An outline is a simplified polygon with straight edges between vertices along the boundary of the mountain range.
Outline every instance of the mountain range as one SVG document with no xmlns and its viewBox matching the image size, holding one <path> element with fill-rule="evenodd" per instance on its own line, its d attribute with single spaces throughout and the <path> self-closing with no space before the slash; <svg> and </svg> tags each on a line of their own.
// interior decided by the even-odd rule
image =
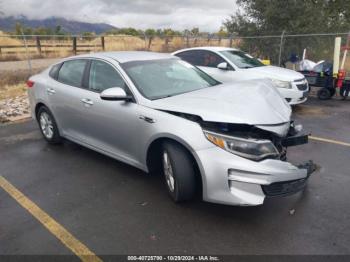
<svg viewBox="0 0 350 262">
<path fill-rule="evenodd" d="M 95 32 L 96 34 L 100 34 L 104 32 L 113 29 L 117 28 L 113 26 L 105 23 L 93 23 L 81 22 L 72 20 L 68 20 L 64 18 L 53 17 L 44 19 L 29 19 L 24 16 L 15 17 L 11 16 L 9 17 L 0 17 L 0 30 L 6 32 L 12 32 L 15 30 L 15 26 L 17 22 L 21 23 L 23 26 L 33 28 L 43 27 L 55 29 L 57 25 L 61 26 L 61 31 L 68 33 L 77 34 L 84 32 Z"/>
</svg>

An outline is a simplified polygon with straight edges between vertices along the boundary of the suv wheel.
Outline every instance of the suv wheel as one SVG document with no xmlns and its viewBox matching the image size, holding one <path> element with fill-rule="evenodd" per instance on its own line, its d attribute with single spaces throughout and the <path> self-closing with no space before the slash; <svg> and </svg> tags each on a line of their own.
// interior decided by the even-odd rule
<svg viewBox="0 0 350 262">
<path fill-rule="evenodd" d="M 56 122 L 52 114 L 48 108 L 44 106 L 41 106 L 37 114 L 37 118 L 38 122 L 41 132 L 44 137 L 46 141 L 52 144 L 57 144 L 62 142 L 62 138 L 60 136 Z"/>
<path fill-rule="evenodd" d="M 169 193 L 171 197 L 175 202 L 179 202 L 183 201 L 190 200 L 194 197 L 196 190 L 196 181 L 195 177 L 196 173 L 194 164 L 192 158 L 189 154 L 181 145 L 171 142 L 167 142 L 163 144 L 162 156 L 163 172 L 165 179 L 166 185 Z"/>
</svg>

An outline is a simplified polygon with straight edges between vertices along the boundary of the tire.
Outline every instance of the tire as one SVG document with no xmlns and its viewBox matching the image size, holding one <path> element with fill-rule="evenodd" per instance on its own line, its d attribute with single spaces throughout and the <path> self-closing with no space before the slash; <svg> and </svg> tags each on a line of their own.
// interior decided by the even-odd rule
<svg viewBox="0 0 350 262">
<path fill-rule="evenodd" d="M 331 92 L 330 90 L 326 88 L 321 88 L 323 89 L 320 89 L 317 93 L 318 98 L 321 100 L 327 100 L 331 98 Z"/>
<path fill-rule="evenodd" d="M 178 202 L 187 201 L 193 199 L 196 192 L 196 169 L 191 156 L 182 146 L 176 143 L 172 142 L 164 142 L 162 149 L 162 165 L 163 169 L 162 172 L 164 176 L 165 183 L 169 193 L 174 202 Z"/>
<path fill-rule="evenodd" d="M 331 98 L 335 95 L 336 91 L 336 89 L 335 88 L 331 88 L 330 91 L 330 98 Z"/>
<path fill-rule="evenodd" d="M 37 119 L 40 130 L 44 138 L 48 143 L 53 144 L 58 144 L 62 143 L 62 139 L 59 133 L 58 127 L 56 122 L 52 114 L 48 108 L 44 106 L 41 106 L 38 111 L 37 115 Z"/>
</svg>

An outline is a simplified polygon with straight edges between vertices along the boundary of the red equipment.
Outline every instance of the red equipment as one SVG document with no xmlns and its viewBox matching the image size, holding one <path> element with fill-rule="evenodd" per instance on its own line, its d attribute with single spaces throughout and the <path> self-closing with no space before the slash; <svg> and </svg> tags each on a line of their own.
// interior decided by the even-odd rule
<svg viewBox="0 0 350 262">
<path fill-rule="evenodd" d="M 338 72 L 337 77 L 336 87 L 340 88 L 341 86 L 342 88 L 343 82 L 345 80 L 346 72 L 344 69 L 340 69 Z"/>
</svg>

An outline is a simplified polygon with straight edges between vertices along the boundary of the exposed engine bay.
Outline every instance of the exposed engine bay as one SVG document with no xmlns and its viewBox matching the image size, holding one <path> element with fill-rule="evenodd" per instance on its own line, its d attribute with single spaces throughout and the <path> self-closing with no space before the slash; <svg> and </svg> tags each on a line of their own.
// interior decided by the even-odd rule
<svg viewBox="0 0 350 262">
<path fill-rule="evenodd" d="M 203 130 L 206 130 L 228 136 L 239 137 L 245 139 L 268 140 L 272 142 L 279 152 L 279 156 L 272 157 L 285 161 L 287 160 L 286 154 L 287 152 L 287 147 L 299 145 L 308 143 L 308 135 L 301 133 L 302 126 L 296 125 L 293 120 L 288 123 L 289 127 L 285 136 L 281 136 L 276 133 L 262 129 L 253 125 L 241 124 L 226 123 L 206 121 L 202 120 L 202 118 L 198 116 L 189 114 L 174 112 L 167 111 L 167 112 L 180 117 L 196 122 L 201 126 Z M 284 125 L 287 123 L 283 123 Z"/>
</svg>

